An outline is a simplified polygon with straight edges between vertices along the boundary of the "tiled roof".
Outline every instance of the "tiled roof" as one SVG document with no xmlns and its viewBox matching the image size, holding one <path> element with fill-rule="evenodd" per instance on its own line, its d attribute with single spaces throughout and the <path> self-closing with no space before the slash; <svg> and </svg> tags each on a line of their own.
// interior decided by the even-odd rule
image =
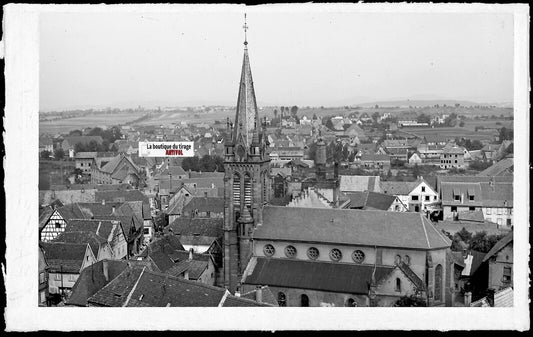
<svg viewBox="0 0 533 337">
<path fill-rule="evenodd" d="M 219 178 L 219 179 L 224 177 L 224 172 L 202 172 L 190 171 L 189 174 L 189 178 L 193 179 L 196 178 L 201 178 L 199 179 L 206 178 Z"/>
<path fill-rule="evenodd" d="M 513 241 L 513 231 L 511 231 L 503 238 L 496 243 L 488 253 L 487 253 L 483 259 L 483 263 L 489 259 L 494 255 L 498 253 L 501 249 L 505 248 L 507 245 Z"/>
<path fill-rule="evenodd" d="M 92 159 L 96 158 L 97 154 L 97 152 L 79 152 L 75 154 L 75 158 L 78 159 Z"/>
<path fill-rule="evenodd" d="M 474 222 L 465 220 L 460 221 L 443 220 L 445 221 L 439 221 L 436 226 L 439 229 L 441 229 L 453 235 L 455 233 L 459 232 L 463 228 L 473 233 L 484 231 L 489 235 L 496 234 L 500 234 L 503 232 L 507 232 L 503 229 L 500 229 L 498 225 L 495 223 L 488 221 L 479 222 L 477 221 Z"/>
<path fill-rule="evenodd" d="M 119 226 L 118 222 L 113 223 L 113 221 L 109 220 L 100 220 L 74 219 L 69 221 L 65 229 L 65 232 L 90 232 L 102 238 L 107 241 L 111 241 L 111 239 L 119 233 Z M 87 236 L 84 234 L 79 234 L 80 239 Z M 74 235 L 78 235 L 78 234 L 71 234 Z"/>
<path fill-rule="evenodd" d="M 396 199 L 396 197 L 394 196 L 381 193 L 372 192 L 368 192 L 367 191 L 368 195 L 366 203 L 366 209 L 387 210 L 389 209 L 392 204 Z"/>
<path fill-rule="evenodd" d="M 360 176 L 340 175 L 340 191 L 365 191 L 380 192 L 380 176 Z"/>
<path fill-rule="evenodd" d="M 256 229 L 253 234 L 254 239 L 281 240 L 332 243 L 354 245 L 361 245 L 423 249 L 448 248 L 451 244 L 450 240 L 437 230 L 431 222 L 419 213 L 409 212 L 402 213 L 373 210 L 317 209 L 292 207 L 265 206 L 263 210 L 263 224 Z"/>
<path fill-rule="evenodd" d="M 224 198 L 220 197 L 192 197 L 189 201 L 183 208 L 183 212 L 191 212 L 197 210 L 200 212 L 211 212 L 220 213 L 224 212 Z"/>
<path fill-rule="evenodd" d="M 104 238 L 92 232 L 88 231 L 64 231 L 55 238 L 52 242 L 76 243 L 81 244 L 89 244 L 95 257 L 99 257 L 98 256 L 99 247 L 108 241 Z"/>
<path fill-rule="evenodd" d="M 419 181 L 410 182 L 402 181 L 381 181 L 381 188 L 385 194 L 400 196 L 403 195 L 407 195 L 417 187 L 421 182 Z"/>
<path fill-rule="evenodd" d="M 94 294 L 88 298 L 87 302 L 93 305 L 113 307 L 120 307 L 125 303 L 130 293 L 134 287 L 139 277 L 146 269 L 128 267 L 122 271 L 119 275 Z"/>
<path fill-rule="evenodd" d="M 322 262 L 284 259 L 274 259 L 254 257 L 256 264 L 249 274 L 243 277 L 243 284 L 260 285 L 267 285 L 273 287 L 281 287 L 356 294 L 368 294 L 369 288 L 374 270 L 374 265 L 362 265 L 342 263 Z M 377 283 L 383 278 L 391 273 L 394 267 L 377 266 L 375 272 L 375 279 Z"/>
<path fill-rule="evenodd" d="M 135 269 L 127 268 L 120 275 L 91 297 L 89 298 L 89 302 L 97 305 L 117 307 L 119 306 L 140 307 L 217 307 L 220 303 L 226 293 L 226 289 L 211 286 L 198 282 L 185 280 L 160 273 L 150 271 L 146 269 Z"/>
<path fill-rule="evenodd" d="M 361 161 L 373 161 L 371 162 L 378 161 L 380 162 L 385 161 L 389 161 L 390 163 L 390 156 L 386 154 L 362 154 L 360 160 Z"/>
<path fill-rule="evenodd" d="M 477 175 L 481 176 L 512 176 L 513 174 L 514 162 L 513 158 L 505 158 L 493 164 L 493 165 L 482 171 Z"/>
<path fill-rule="evenodd" d="M 493 177 L 477 176 L 469 176 L 467 180 L 466 176 L 458 178 L 457 181 L 449 180 L 440 180 L 440 189 L 441 199 L 444 205 L 458 205 L 473 206 L 496 207 L 513 207 L 513 187 L 512 178 L 505 181 L 506 176 Z M 455 200 L 455 195 L 463 195 L 463 203 L 459 200 Z M 474 200 L 470 202 L 469 195 L 474 195 Z M 489 181 L 493 178 L 493 182 Z"/>
<path fill-rule="evenodd" d="M 54 210 L 50 208 L 47 207 L 42 210 L 39 215 L 39 228 L 43 228 L 46 224 L 48 221 L 50 217 L 54 212 Z"/>
<path fill-rule="evenodd" d="M 178 218 L 168 226 L 172 229 L 172 233 L 176 235 L 180 235 L 184 236 L 189 235 L 193 236 L 194 235 L 208 237 L 213 237 L 215 238 L 222 237 L 223 231 L 224 219 L 220 218 Z"/>
<path fill-rule="evenodd" d="M 81 244 L 57 242 L 41 242 L 41 246 L 43 250 L 45 257 L 51 272 L 59 271 L 75 273 L 79 272 L 84 260 L 87 247 L 87 244 Z"/>
<path fill-rule="evenodd" d="M 82 270 L 77 280 L 72 289 L 72 293 L 66 303 L 68 305 L 87 306 L 87 299 L 93 295 L 121 273 L 128 265 L 127 261 L 121 260 L 106 260 L 108 271 L 108 280 L 106 280 L 103 269 L 104 261 L 102 260 Z"/>
<path fill-rule="evenodd" d="M 148 197 L 139 190 L 132 189 L 134 190 L 123 190 L 103 191 L 99 191 L 95 192 L 95 202 L 101 202 L 103 199 L 107 202 L 111 202 L 116 201 L 114 202 L 127 201 L 139 201 L 148 202 Z"/>
</svg>

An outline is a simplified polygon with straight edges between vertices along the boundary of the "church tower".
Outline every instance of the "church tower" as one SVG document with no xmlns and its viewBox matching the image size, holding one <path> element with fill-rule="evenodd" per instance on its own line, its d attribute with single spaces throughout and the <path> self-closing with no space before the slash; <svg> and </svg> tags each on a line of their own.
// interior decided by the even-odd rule
<svg viewBox="0 0 533 337">
<path fill-rule="evenodd" d="M 245 21 L 244 28 L 245 32 L 244 53 L 235 118 L 234 124 L 227 120 L 227 136 L 225 140 L 225 152 L 224 165 L 225 171 L 224 184 L 225 188 L 224 225 L 224 286 L 233 294 L 237 289 L 243 272 L 252 254 L 251 235 L 255 227 L 262 222 L 262 208 L 270 199 L 269 157 L 266 151 L 266 145 L 265 125 L 259 118 L 250 65 L 248 53 L 246 34 L 247 26 Z"/>
</svg>

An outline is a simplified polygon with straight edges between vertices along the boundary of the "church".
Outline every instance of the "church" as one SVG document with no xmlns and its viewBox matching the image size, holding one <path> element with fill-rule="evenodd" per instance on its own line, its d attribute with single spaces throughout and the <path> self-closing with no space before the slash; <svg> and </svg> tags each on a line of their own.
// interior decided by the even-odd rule
<svg viewBox="0 0 533 337">
<path fill-rule="evenodd" d="M 413 295 L 422 298 L 429 306 L 450 306 L 453 300 L 453 259 L 450 253 L 450 240 L 437 230 L 430 221 L 417 213 L 407 213 L 329 208 L 282 207 L 269 205 L 271 194 L 270 160 L 266 150 L 268 146 L 265 125 L 258 112 L 248 52 L 248 43 L 245 37 L 243 61 L 234 123 L 228 119 L 224 159 L 224 226 L 223 269 L 224 287 L 234 294 L 244 293 L 263 286 L 269 286 L 281 306 L 392 306 L 400 297 Z M 307 187 L 326 188 L 334 193 L 338 190 L 338 178 L 326 179 L 325 153 L 318 153 L 317 179 Z"/>
</svg>

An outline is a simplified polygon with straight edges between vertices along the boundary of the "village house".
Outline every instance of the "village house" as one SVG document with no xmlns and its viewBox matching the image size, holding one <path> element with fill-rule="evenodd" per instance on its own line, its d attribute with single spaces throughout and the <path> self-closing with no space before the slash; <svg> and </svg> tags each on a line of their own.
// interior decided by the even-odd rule
<svg viewBox="0 0 533 337">
<path fill-rule="evenodd" d="M 98 167 L 93 168 L 91 172 L 91 184 L 112 184 L 127 183 L 133 186 L 138 186 L 140 181 L 141 169 L 134 164 L 131 159 L 123 154 L 119 154 L 100 168 Z"/>
<path fill-rule="evenodd" d="M 276 294 L 280 306 L 391 306 L 402 296 L 416 295 L 427 301 L 429 306 L 451 306 L 452 297 L 449 290 L 453 275 L 452 262 L 449 257 L 449 247 L 451 242 L 426 219 L 418 214 L 406 212 L 369 211 L 330 209 L 319 209 L 266 206 L 263 210 L 263 223 L 254 230 L 253 237 L 252 257 L 242 277 L 242 292 L 259 285 L 267 285 Z M 329 230 L 323 231 L 323 223 L 328 223 Z"/>
<path fill-rule="evenodd" d="M 221 248 L 223 233 L 223 218 L 176 218 L 165 230 L 165 232 L 174 234 L 186 250 L 188 250 L 192 247 L 195 253 L 204 253 L 208 252 L 215 256 L 222 253 Z"/>
<path fill-rule="evenodd" d="M 505 227 L 510 228 L 513 224 L 513 176 L 499 176 L 495 177 L 479 176 L 437 176 L 437 190 L 442 203 L 443 215 L 443 219 L 452 218 L 459 212 L 466 211 L 473 211 L 481 209 L 486 220 L 496 223 L 501 227 Z"/>
<path fill-rule="evenodd" d="M 440 168 L 445 169 L 449 169 L 453 168 L 460 169 L 465 168 L 465 149 L 458 146 L 455 145 L 451 146 L 447 146 L 443 148 L 440 157 Z"/>
<path fill-rule="evenodd" d="M 349 199 L 349 203 L 346 208 L 354 209 L 371 210 L 381 210 L 397 212 L 404 212 L 409 211 L 407 207 L 397 196 L 381 193 L 365 191 L 361 191 L 357 192 L 353 192 L 345 193 Z"/>
<path fill-rule="evenodd" d="M 46 151 L 52 154 L 53 154 L 53 152 L 54 148 L 52 139 L 48 137 L 39 137 L 39 153 L 41 153 L 44 151 Z"/>
<path fill-rule="evenodd" d="M 224 218 L 224 198 L 218 197 L 205 197 L 192 197 L 184 206 L 182 210 L 182 217 L 187 218 Z"/>
<path fill-rule="evenodd" d="M 80 244 L 56 242 L 42 242 L 41 245 L 43 249 L 45 258 L 48 265 L 48 282 L 50 294 L 59 294 L 68 297 L 71 289 L 75 283 L 81 271 L 97 261 L 88 243 Z"/>
<path fill-rule="evenodd" d="M 38 270 L 39 274 L 38 278 L 39 282 L 38 304 L 40 306 L 45 306 L 47 303 L 47 299 L 49 295 L 48 282 L 49 275 L 48 274 L 48 266 L 46 260 L 44 251 L 40 243 L 39 245 L 38 252 Z"/>
<path fill-rule="evenodd" d="M 75 165 L 76 169 L 80 169 L 82 172 L 86 174 L 90 174 L 93 168 L 98 166 L 97 165 L 96 158 L 97 152 L 79 152 L 75 154 Z"/>
<path fill-rule="evenodd" d="M 380 170 L 386 172 L 390 169 L 391 164 L 390 160 L 390 156 L 385 154 L 384 155 L 374 154 L 362 154 L 357 162 L 361 165 L 360 166 L 366 169 L 375 169 Z"/>
<path fill-rule="evenodd" d="M 380 185 L 383 193 L 397 196 L 403 204 L 407 206 L 409 211 L 416 212 L 422 212 L 431 213 L 440 210 L 438 203 L 438 194 L 430 185 L 430 184 L 421 177 L 418 177 L 417 181 L 412 182 L 386 181 L 381 181 Z"/>
<path fill-rule="evenodd" d="M 483 262 L 488 264 L 488 289 L 492 289 L 494 292 L 508 287 L 513 287 L 513 230 L 503 238 L 495 244 L 491 250 L 487 253 L 483 259 Z"/>
</svg>

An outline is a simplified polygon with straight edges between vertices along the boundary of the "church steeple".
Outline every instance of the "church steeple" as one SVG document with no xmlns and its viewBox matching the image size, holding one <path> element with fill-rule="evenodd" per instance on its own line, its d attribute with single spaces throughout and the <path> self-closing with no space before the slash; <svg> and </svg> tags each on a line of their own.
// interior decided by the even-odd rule
<svg viewBox="0 0 533 337">
<path fill-rule="evenodd" d="M 266 127 L 259 118 L 251 71 L 248 53 L 246 33 L 248 27 L 245 20 L 244 28 L 245 32 L 244 53 L 234 125 L 227 121 L 227 137 L 225 141 L 225 156 L 224 165 L 225 171 L 224 184 L 225 188 L 224 197 L 224 286 L 232 292 L 236 290 L 243 273 L 252 255 L 252 239 L 251 235 L 258 224 L 262 223 L 262 207 L 269 202 L 271 193 L 269 156 L 266 152 L 266 140 L 265 131 Z"/>
<path fill-rule="evenodd" d="M 245 17 L 245 23 L 243 27 L 245 32 L 244 53 L 241 75 L 235 120 L 235 126 L 232 139 L 234 144 L 241 142 L 247 150 L 249 148 L 253 139 L 254 131 L 261 133 L 256 100 L 250 64 L 248 52 L 246 33 L 248 27 L 246 23 L 246 14 Z"/>
</svg>

